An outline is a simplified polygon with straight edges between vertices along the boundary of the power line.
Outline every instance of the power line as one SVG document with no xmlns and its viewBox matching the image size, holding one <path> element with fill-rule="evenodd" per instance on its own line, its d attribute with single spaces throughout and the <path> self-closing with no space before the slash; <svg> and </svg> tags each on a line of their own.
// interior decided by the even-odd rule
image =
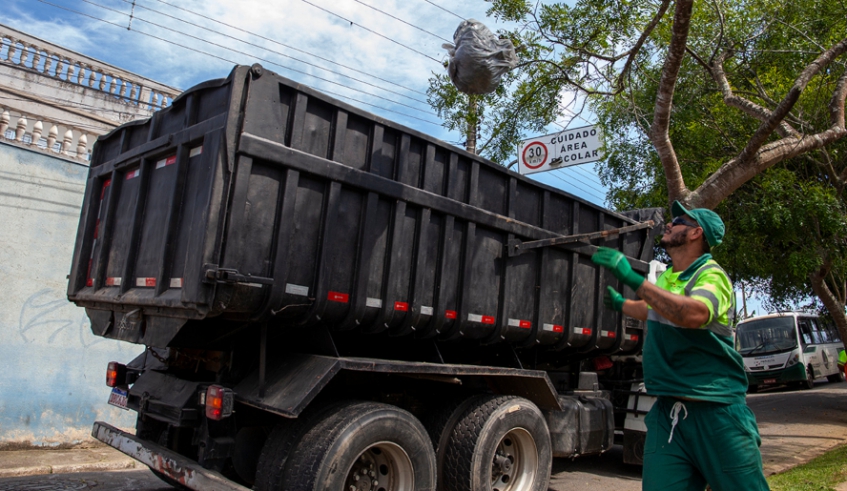
<svg viewBox="0 0 847 491">
<path fill-rule="evenodd" d="M 426 2 L 448 13 L 449 13 L 462 20 L 468 20 L 463 17 L 435 3 L 430 0 L 423 0 Z"/>
<path fill-rule="evenodd" d="M 560 177 L 560 176 L 553 174 L 553 176 L 564 182 L 566 184 L 577 191 L 585 191 L 585 189 L 582 189 L 572 183 L 565 180 Z M 595 193 L 587 193 L 587 194 L 588 196 L 592 196 L 593 194 L 593 198 L 596 199 L 600 198 L 601 202 L 605 201 L 605 198 L 600 196 Z M 582 193 L 582 194 L 586 194 L 586 193 Z"/>
<path fill-rule="evenodd" d="M 346 18 L 323 7 L 317 5 L 307 0 L 300 0 L 305 3 L 350 23 L 350 25 L 355 25 L 363 29 L 387 40 L 398 45 L 432 60 L 441 65 L 442 62 L 433 57 L 397 41 L 391 38 Z"/>
<path fill-rule="evenodd" d="M 554 173 L 552 173 L 552 175 L 560 180 L 569 184 L 572 186 L 576 187 L 575 185 L 564 179 L 561 175 Z M 601 192 L 595 188 L 593 188 L 595 196 L 601 196 L 603 192 Z M 584 182 L 577 178 L 575 178 L 575 180 L 587 186 L 589 186 Z M 569 175 L 568 177 L 574 177 L 573 175 Z"/>
<path fill-rule="evenodd" d="M 425 101 L 388 89 L 343 73 L 337 72 L 310 62 L 251 42 L 180 18 L 145 6 L 136 4 L 135 6 L 209 32 L 232 39 L 237 41 L 296 61 L 333 74 L 348 78 L 357 82 L 407 98 L 426 105 Z M 309 52 L 295 48 L 254 33 L 258 37 L 276 44 L 337 65 L 349 70 L 364 74 L 410 91 L 425 95 L 425 93 L 416 90 L 381 78 L 360 70 L 340 64 Z M 157 0 L 165 4 L 218 23 L 230 28 L 249 33 L 249 31 L 232 26 L 195 12 Z M 89 1 L 82 0 L 105 9 L 110 8 Z M 145 20 L 139 19 L 158 27 L 163 27 Z M 130 0 L 121 0 L 126 3 L 134 3 Z M 128 15 L 122 12 L 115 11 L 123 15 Z"/>
<path fill-rule="evenodd" d="M 605 192 L 603 189 L 599 188 L 595 185 L 593 183 L 584 181 L 577 176 L 573 173 L 569 172 L 570 173 L 565 174 L 565 170 L 566 168 L 558 169 L 562 175 L 566 175 L 570 178 L 572 178 L 585 185 L 601 193 Z"/>
<path fill-rule="evenodd" d="M 198 53 L 218 59 L 237 66 L 237 62 L 194 48 L 190 47 L 138 30 L 134 30 L 134 32 Z M 36 0 L 42 3 L 95 20 L 124 29 L 124 26 L 78 11 L 51 3 L 45 0 Z M 381 110 L 400 114 L 413 119 L 421 119 L 412 116 L 379 106 L 354 99 L 348 97 L 348 99 L 363 103 Z M 420 120 L 432 124 L 441 125 L 441 123 L 436 123 L 422 119 Z M 336 85 L 340 85 L 345 88 L 350 88 L 341 84 L 335 83 Z"/>
<path fill-rule="evenodd" d="M 558 179 L 566 184 L 581 194 L 585 196 L 593 197 L 596 200 L 601 203 L 605 202 L 606 198 L 596 193 L 585 193 L 585 190 L 574 184 L 569 182 L 554 174 L 554 177 L 558 178 Z"/>
<path fill-rule="evenodd" d="M 576 168 L 574 169 L 582 172 L 584 176 L 589 179 L 589 181 L 602 187 L 605 186 L 600 181 L 596 174 L 590 172 L 583 166 L 581 165 L 571 166 Z"/>
<path fill-rule="evenodd" d="M 449 43 L 451 40 L 444 38 L 439 35 L 412 24 L 391 14 L 370 5 L 365 3 L 360 0 L 354 0 L 354 1 L 371 9 L 381 13 L 385 15 L 403 23 L 413 28 L 418 30 Z"/>
<path fill-rule="evenodd" d="M 282 65 L 271 60 L 259 57 L 253 54 L 242 51 L 220 44 L 174 29 L 158 24 L 135 15 L 134 20 L 144 22 L 153 26 L 209 44 L 213 46 L 231 51 L 235 53 L 247 56 L 288 70 L 315 78 L 332 84 L 341 86 L 353 90 L 357 90 L 335 81 L 325 78 L 300 70 Z M 427 111 L 372 93 L 366 93 L 371 96 L 374 97 L 427 114 L 433 114 L 429 111 Z M 130 16 L 128 14 L 97 3 L 90 0 L 81 0 L 84 2 L 121 15 Z M 419 100 L 386 89 L 381 89 L 417 101 Z M 369 85 L 373 85 L 348 76 L 348 77 Z M 316 67 L 321 69 L 328 70 L 321 67 Z"/>
<path fill-rule="evenodd" d="M 390 112 L 401 115 L 408 118 L 414 119 L 431 124 L 438 126 L 442 126 L 443 123 L 426 120 L 421 118 L 397 111 L 385 108 L 363 101 L 344 95 L 333 92 L 328 90 L 322 89 L 321 92 L 364 104 L 384 110 Z"/>
</svg>

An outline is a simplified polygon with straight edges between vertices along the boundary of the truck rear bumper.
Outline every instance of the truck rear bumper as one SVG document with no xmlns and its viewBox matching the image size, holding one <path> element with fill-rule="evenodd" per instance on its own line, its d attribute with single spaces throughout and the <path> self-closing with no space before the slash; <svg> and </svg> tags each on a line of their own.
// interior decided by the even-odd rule
<svg viewBox="0 0 847 491">
<path fill-rule="evenodd" d="M 152 469 L 165 475 L 194 490 L 201 491 L 250 491 L 249 488 L 239 485 L 229 480 L 219 473 L 204 468 L 196 462 L 168 449 L 156 444 L 142 440 L 133 435 L 122 431 L 106 423 L 98 421 L 93 424 L 92 435 L 95 439 L 103 442 L 146 465 Z"/>
</svg>

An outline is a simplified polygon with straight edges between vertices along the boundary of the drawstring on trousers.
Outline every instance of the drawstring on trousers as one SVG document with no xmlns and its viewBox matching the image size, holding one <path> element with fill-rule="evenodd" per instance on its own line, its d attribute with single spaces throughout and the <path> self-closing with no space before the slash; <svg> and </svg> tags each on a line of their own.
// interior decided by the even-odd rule
<svg viewBox="0 0 847 491">
<path fill-rule="evenodd" d="M 678 415 L 681 410 L 686 411 L 682 419 L 686 419 L 688 414 L 687 408 L 685 406 L 680 400 L 674 403 L 669 415 L 672 420 L 671 428 L 668 443 L 672 442 L 674 430 L 678 423 L 679 419 Z"/>
</svg>

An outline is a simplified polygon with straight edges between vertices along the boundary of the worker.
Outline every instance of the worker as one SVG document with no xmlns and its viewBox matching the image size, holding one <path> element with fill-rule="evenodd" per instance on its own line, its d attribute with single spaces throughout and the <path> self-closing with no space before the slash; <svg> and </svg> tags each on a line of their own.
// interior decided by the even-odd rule
<svg viewBox="0 0 847 491">
<path fill-rule="evenodd" d="M 601 247 L 592 257 L 593 262 L 608 269 L 642 300 L 626 299 L 612 287 L 607 287 L 606 306 L 648 323 L 642 360 L 647 393 L 658 397 L 645 419 L 647 430 L 645 442 L 642 488 L 646 490 L 683 491 L 704 490 L 708 484 L 715 491 L 756 491 L 769 489 L 763 474 L 760 446 L 761 440 L 754 415 L 746 404 L 747 381 L 741 356 L 734 350 L 730 321 L 733 291 L 727 275 L 712 258 L 710 249 L 722 243 L 725 229 L 723 222 L 715 212 L 704 208 L 688 209 L 675 200 L 671 208 L 673 220 L 667 224 L 660 244 L 671 258 L 672 266 L 659 277 L 655 285 L 634 271 L 623 254 L 613 249 Z"/>
</svg>

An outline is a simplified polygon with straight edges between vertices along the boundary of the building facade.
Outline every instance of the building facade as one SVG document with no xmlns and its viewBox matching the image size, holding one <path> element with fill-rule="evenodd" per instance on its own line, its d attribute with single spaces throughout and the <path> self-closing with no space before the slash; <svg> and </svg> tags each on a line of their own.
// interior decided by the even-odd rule
<svg viewBox="0 0 847 491">
<path fill-rule="evenodd" d="M 158 110 L 169 105 L 180 90 L 166 86 L 0 24 L 0 225 L 0 278 L 4 287 L 0 309 L 0 358 L 3 368 L 0 378 L 0 446 L 49 446 L 75 444 L 87 440 L 94 419 L 113 420 L 126 427 L 135 426 L 129 414 L 105 404 L 110 390 L 105 385 L 105 367 L 110 360 L 126 361 L 143 350 L 138 346 L 104 339 L 92 335 L 84 311 L 66 300 L 67 281 L 86 181 L 90 154 L 97 137 L 126 122 L 150 117 Z"/>
</svg>

